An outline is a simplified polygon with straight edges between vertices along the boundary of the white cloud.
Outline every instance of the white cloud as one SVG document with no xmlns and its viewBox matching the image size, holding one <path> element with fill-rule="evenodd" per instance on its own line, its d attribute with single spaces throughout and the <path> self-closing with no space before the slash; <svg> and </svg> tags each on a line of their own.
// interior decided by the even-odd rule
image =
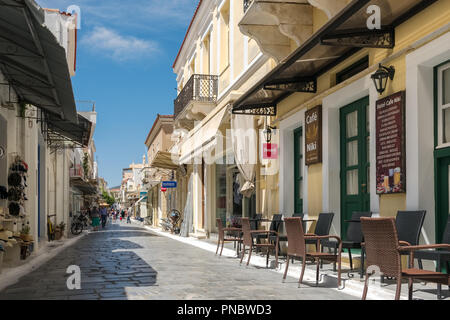
<svg viewBox="0 0 450 320">
<path fill-rule="evenodd" d="M 113 59 L 117 61 L 123 61 L 139 59 L 146 57 L 149 57 L 159 52 L 159 47 L 156 42 L 149 40 L 145 40 L 130 36 L 121 35 L 115 31 L 104 27 L 96 27 L 81 39 L 81 44 L 96 52 L 101 52 Z"/>
</svg>

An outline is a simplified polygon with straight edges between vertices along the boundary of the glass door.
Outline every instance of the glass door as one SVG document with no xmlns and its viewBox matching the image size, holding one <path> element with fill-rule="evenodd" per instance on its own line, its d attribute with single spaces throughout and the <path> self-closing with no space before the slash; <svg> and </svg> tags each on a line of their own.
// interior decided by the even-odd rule
<svg viewBox="0 0 450 320">
<path fill-rule="evenodd" d="M 351 219 L 352 213 L 356 211 L 370 211 L 370 198 L 369 189 L 370 183 L 369 179 L 370 175 L 370 168 L 369 145 L 370 140 L 368 107 L 370 98 L 366 97 L 340 109 L 341 160 L 341 235 L 345 237 L 348 223 L 344 221 Z"/>
<path fill-rule="evenodd" d="M 294 200 L 295 202 L 294 207 L 295 213 L 304 213 L 303 210 L 303 135 L 303 131 L 301 127 L 294 131 L 294 182 Z"/>
</svg>

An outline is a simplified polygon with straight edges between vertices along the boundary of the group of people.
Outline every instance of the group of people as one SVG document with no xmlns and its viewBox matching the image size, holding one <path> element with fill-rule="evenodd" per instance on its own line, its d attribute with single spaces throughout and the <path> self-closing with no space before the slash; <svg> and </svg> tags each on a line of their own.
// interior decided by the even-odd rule
<svg viewBox="0 0 450 320">
<path fill-rule="evenodd" d="M 120 210 L 109 209 L 105 207 L 101 207 L 99 210 L 96 206 L 90 211 L 90 216 L 92 220 L 93 231 L 99 231 L 100 223 L 103 229 L 105 228 L 109 217 L 113 218 L 113 222 L 116 222 L 119 218 L 120 222 L 121 222 L 127 219 L 127 223 L 131 225 L 131 215 L 125 210 Z"/>
<path fill-rule="evenodd" d="M 131 224 L 131 214 L 128 213 L 128 211 L 121 209 L 123 210 L 113 210 L 112 213 L 112 217 L 114 222 L 118 220 L 121 222 L 125 220 L 125 218 L 127 219 L 127 223 L 130 224 Z"/>
</svg>

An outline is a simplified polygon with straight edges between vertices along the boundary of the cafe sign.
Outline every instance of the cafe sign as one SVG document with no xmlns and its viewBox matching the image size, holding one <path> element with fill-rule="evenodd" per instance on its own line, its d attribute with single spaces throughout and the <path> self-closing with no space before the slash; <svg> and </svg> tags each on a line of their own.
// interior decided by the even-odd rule
<svg viewBox="0 0 450 320">
<path fill-rule="evenodd" d="M 310 165 L 320 163 L 322 162 L 322 106 L 318 106 L 305 112 L 305 164 Z"/>
<path fill-rule="evenodd" d="M 385 194 L 402 193 L 406 192 L 405 137 L 405 92 L 401 91 L 381 100 L 377 101 L 376 106 L 376 172 L 377 194 Z"/>
</svg>

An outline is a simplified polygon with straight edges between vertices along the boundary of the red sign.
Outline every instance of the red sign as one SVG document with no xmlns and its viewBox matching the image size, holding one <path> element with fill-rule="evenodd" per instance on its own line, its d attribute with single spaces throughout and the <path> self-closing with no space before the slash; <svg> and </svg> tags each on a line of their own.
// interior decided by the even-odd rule
<svg viewBox="0 0 450 320">
<path fill-rule="evenodd" d="M 165 188 L 161 188 L 162 193 L 163 192 L 165 192 L 169 189 Z"/>
<path fill-rule="evenodd" d="M 266 160 L 274 159 L 278 159 L 278 144 L 266 143 L 264 144 L 263 145 L 263 159 Z"/>
<path fill-rule="evenodd" d="M 376 104 L 376 172 L 377 194 L 382 194 L 403 193 L 406 191 L 405 150 L 405 91 L 402 91 L 380 100 Z"/>
</svg>

